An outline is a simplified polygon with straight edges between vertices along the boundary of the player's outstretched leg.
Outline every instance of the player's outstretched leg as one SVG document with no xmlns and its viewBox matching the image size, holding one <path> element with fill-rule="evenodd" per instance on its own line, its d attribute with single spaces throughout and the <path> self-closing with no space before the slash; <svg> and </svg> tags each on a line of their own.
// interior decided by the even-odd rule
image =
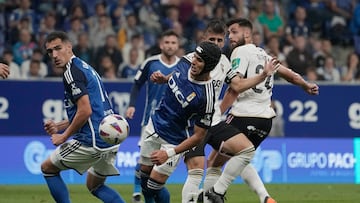
<svg viewBox="0 0 360 203">
<path fill-rule="evenodd" d="M 257 194 L 260 200 L 260 203 L 276 203 L 276 201 L 275 200 L 271 198 L 262 181 L 256 170 L 252 164 L 250 162 L 244 169 L 240 175 L 241 177 L 244 181 L 250 188 L 253 191 Z"/>
</svg>

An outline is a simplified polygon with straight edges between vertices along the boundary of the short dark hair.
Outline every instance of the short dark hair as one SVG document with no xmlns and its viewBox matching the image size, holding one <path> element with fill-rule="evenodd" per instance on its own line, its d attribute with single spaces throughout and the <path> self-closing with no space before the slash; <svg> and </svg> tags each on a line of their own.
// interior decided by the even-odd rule
<svg viewBox="0 0 360 203">
<path fill-rule="evenodd" d="M 238 24 L 241 27 L 246 27 L 251 29 L 252 31 L 253 27 L 252 24 L 248 19 L 244 18 L 233 18 L 235 19 L 230 19 L 226 24 L 228 27 L 234 24 Z"/>
<path fill-rule="evenodd" d="M 165 31 L 161 34 L 160 39 L 161 37 L 161 39 L 167 36 L 174 36 L 178 38 L 180 38 L 180 37 L 173 29 L 169 29 Z"/>
<path fill-rule="evenodd" d="M 51 32 L 46 38 L 45 43 L 48 43 L 56 39 L 60 39 L 62 41 L 66 41 L 70 42 L 70 40 L 68 36 L 65 32 L 61 31 L 53 31 L 55 32 Z"/>
<path fill-rule="evenodd" d="M 217 34 L 225 34 L 226 32 L 226 25 L 221 19 L 213 18 L 215 19 L 211 19 L 207 25 L 206 30 L 205 28 L 205 32 L 209 32 Z"/>
</svg>

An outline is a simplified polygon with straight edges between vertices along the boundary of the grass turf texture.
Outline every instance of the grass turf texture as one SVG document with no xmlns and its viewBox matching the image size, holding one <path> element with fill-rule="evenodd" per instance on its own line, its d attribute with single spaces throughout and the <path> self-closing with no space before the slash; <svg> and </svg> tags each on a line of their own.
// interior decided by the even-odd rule
<svg viewBox="0 0 360 203">
<path fill-rule="evenodd" d="M 267 184 L 266 186 L 269 192 L 279 203 L 283 202 L 288 203 L 303 203 L 307 202 L 312 203 L 350 203 L 359 202 L 360 196 L 360 185 L 350 184 Z M 47 185 L 0 185 L 0 203 L 52 203 L 54 202 L 51 197 L 46 186 Z M 227 198 L 226 203 L 258 203 L 259 201 L 254 192 L 250 191 L 246 185 L 241 184 L 231 185 L 226 196 Z M 100 201 L 91 195 L 87 190 L 85 185 L 68 185 L 71 197 L 73 203 L 99 203 Z M 171 194 L 171 203 L 181 203 L 181 195 L 182 185 L 176 184 L 166 185 Z M 110 185 L 120 192 L 126 202 L 131 203 L 132 185 Z"/>
</svg>

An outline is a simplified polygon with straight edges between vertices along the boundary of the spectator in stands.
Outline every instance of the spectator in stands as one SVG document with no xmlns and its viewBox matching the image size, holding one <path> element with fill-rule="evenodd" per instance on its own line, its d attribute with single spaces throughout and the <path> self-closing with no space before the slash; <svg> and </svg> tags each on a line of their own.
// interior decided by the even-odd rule
<svg viewBox="0 0 360 203">
<path fill-rule="evenodd" d="M 320 76 L 317 72 L 317 68 L 315 66 L 311 66 L 306 68 L 306 72 L 305 79 L 310 82 L 323 81 L 325 80 L 321 74 Z"/>
<path fill-rule="evenodd" d="M 274 0 L 264 0 L 263 10 L 258 17 L 259 22 L 263 25 L 264 31 L 265 41 L 272 35 L 277 35 L 278 37 L 282 37 L 284 33 L 284 23 L 282 17 L 278 14 L 276 13 Z"/>
<path fill-rule="evenodd" d="M 35 48 L 32 53 L 31 58 L 26 60 L 21 64 L 21 68 L 20 69 L 23 77 L 25 78 L 29 75 L 31 65 L 31 61 L 39 61 L 40 67 L 38 73 L 41 77 L 45 77 L 48 73 L 48 68 L 46 64 L 46 63 L 43 62 L 44 58 L 44 54 L 43 54 L 41 49 L 39 48 Z"/>
<path fill-rule="evenodd" d="M 37 48 L 37 44 L 32 40 L 32 37 L 30 31 L 27 29 L 24 28 L 20 30 L 20 40 L 16 43 L 14 44 L 12 48 L 14 55 L 14 61 L 19 65 L 21 65 L 23 61 L 24 61 L 31 58 L 32 54 L 34 49 Z"/>
<path fill-rule="evenodd" d="M 182 24 L 179 21 L 179 12 L 178 7 L 174 6 L 167 6 L 169 7 L 165 8 L 165 15 L 162 19 L 161 22 L 163 31 L 164 30 L 173 29 L 175 23 L 179 23 Z"/>
<path fill-rule="evenodd" d="M 194 12 L 193 14 L 185 24 L 183 27 L 185 28 L 184 31 L 184 36 L 189 39 L 191 39 L 196 31 L 197 30 L 204 30 L 206 27 L 207 23 L 209 19 L 206 10 L 205 4 L 201 3 L 196 3 L 194 8 Z M 189 49 L 192 50 L 194 49 Z"/>
<path fill-rule="evenodd" d="M 71 8 L 70 13 L 66 16 L 63 25 L 63 29 L 66 30 L 70 30 L 71 24 L 71 20 L 75 18 L 76 18 L 80 19 L 81 23 L 85 28 L 86 31 L 90 30 L 88 29 L 86 21 L 87 17 L 83 7 L 82 8 L 82 4 L 76 3 L 71 6 Z"/>
<path fill-rule="evenodd" d="M 117 33 L 118 39 L 118 41 L 120 49 L 124 49 L 125 44 L 129 42 L 135 34 L 136 35 L 143 34 L 143 30 L 139 23 L 135 14 L 129 14 L 126 18 L 126 23 L 124 23 Z"/>
<path fill-rule="evenodd" d="M 3 53 L 3 60 L 8 66 L 10 73 L 8 76 L 9 79 L 18 79 L 22 78 L 19 65 L 13 61 L 13 54 L 11 50 L 5 50 Z"/>
<path fill-rule="evenodd" d="M 99 18 L 99 23 L 97 27 L 91 27 L 90 30 L 90 36 L 89 34 L 91 44 L 95 51 L 106 44 L 107 36 L 111 35 L 115 35 L 115 32 L 111 24 L 110 19 L 107 15 L 104 15 Z"/>
<path fill-rule="evenodd" d="M 106 6 L 105 2 L 101 1 L 100 1 L 95 4 L 95 14 L 91 16 L 87 19 L 87 23 L 90 28 L 93 27 L 98 27 L 99 25 L 100 18 L 105 15 L 107 15 Z"/>
<path fill-rule="evenodd" d="M 117 72 L 117 69 L 120 64 L 124 61 L 124 57 L 121 51 L 118 47 L 116 40 L 116 36 L 113 34 L 109 34 L 111 35 L 106 36 L 106 40 L 104 45 L 99 48 L 96 52 L 96 54 L 95 61 L 96 59 L 95 67 L 98 67 L 100 64 L 101 58 L 104 56 L 109 56 L 111 60 L 115 67 L 115 71 Z"/>
<path fill-rule="evenodd" d="M 286 58 L 286 61 L 288 65 L 292 70 L 296 72 L 302 76 L 306 75 L 305 74 L 306 67 L 310 67 L 313 63 L 313 59 L 311 54 L 306 48 L 307 43 L 307 39 L 303 36 L 296 36 L 295 39 L 295 45 L 293 49 L 289 52 Z"/>
<path fill-rule="evenodd" d="M 333 49 L 332 48 L 332 44 L 330 40 L 328 39 L 318 39 L 320 40 L 315 40 L 314 43 L 312 43 L 314 50 L 313 58 L 315 62 L 315 66 L 318 67 L 323 67 L 324 65 L 326 56 L 330 56 L 334 55 Z"/>
<path fill-rule="evenodd" d="M 141 63 L 138 62 L 139 53 L 137 48 L 134 47 L 130 49 L 129 56 L 129 61 L 130 62 L 121 64 L 118 71 L 119 74 L 118 74 L 121 78 L 125 78 L 131 80 L 132 82 L 134 78 L 138 69 L 140 68 Z"/>
<path fill-rule="evenodd" d="M 57 21 L 55 12 L 51 11 L 50 11 L 44 16 L 45 17 L 41 19 L 40 24 L 39 32 L 37 33 L 41 33 L 47 35 L 52 32 L 56 30 L 56 25 Z"/>
<path fill-rule="evenodd" d="M 31 60 L 30 63 L 30 65 L 28 73 L 25 75 L 24 76 L 25 79 L 37 79 L 44 78 L 44 76 L 40 74 L 40 61 L 38 60 Z"/>
<path fill-rule="evenodd" d="M 110 15 L 114 29 L 114 30 L 118 30 L 125 24 L 127 20 L 126 21 L 127 16 L 131 14 L 135 14 L 135 11 L 133 7 L 128 1 L 129 0 L 115 0 L 110 3 L 109 8 Z"/>
<path fill-rule="evenodd" d="M 129 63 L 129 58 L 130 51 L 132 48 L 136 48 L 138 51 L 138 56 L 137 63 L 140 64 L 145 60 L 145 50 L 143 38 L 143 35 L 139 34 L 136 34 L 132 36 L 131 40 L 127 43 L 125 45 L 122 51 L 122 55 L 125 63 Z"/>
<path fill-rule="evenodd" d="M 20 41 L 20 31 L 23 29 L 29 30 L 31 37 L 33 37 L 32 31 L 31 33 L 29 29 L 30 23 L 30 22 L 29 18 L 25 17 L 22 18 L 21 18 L 15 27 L 11 27 L 8 31 L 9 33 L 9 37 L 8 37 L 10 46 L 11 45 L 13 45 L 19 41 Z"/>
<path fill-rule="evenodd" d="M 94 49 L 90 46 L 89 37 L 88 33 L 84 32 L 83 32 L 78 35 L 77 43 L 78 42 L 73 48 L 74 54 L 86 62 L 91 65 L 93 65 L 95 64 L 94 59 L 95 56 Z M 70 36 L 69 37 L 70 39 Z"/>
<path fill-rule="evenodd" d="M 329 7 L 329 9 L 332 15 L 332 16 L 326 27 L 328 32 L 328 36 L 331 40 L 333 45 L 349 45 L 352 39 L 351 38 L 351 33 L 349 30 L 349 23 L 353 16 L 353 12 L 355 8 L 357 1 L 358 0 L 330 0 L 328 1 Z"/>
<path fill-rule="evenodd" d="M 323 67 L 318 67 L 317 70 L 318 75 L 322 76 L 323 77 L 325 81 L 338 82 L 342 81 L 341 80 L 341 75 L 339 69 L 337 68 L 333 57 L 329 55 L 325 57 L 325 62 Z"/>
<path fill-rule="evenodd" d="M 76 46 L 78 43 L 78 38 L 80 34 L 86 31 L 85 29 L 85 25 L 82 23 L 80 18 L 79 17 L 75 17 L 71 19 L 70 28 L 70 30 L 67 30 L 68 35 L 70 39 L 74 46 Z"/>
<path fill-rule="evenodd" d="M 27 28 L 28 29 L 30 33 L 34 33 L 37 31 L 38 25 L 37 13 L 33 10 L 31 8 L 31 1 L 29 0 L 20 0 L 18 3 L 18 8 L 12 10 L 9 16 L 9 24 L 10 28 L 13 28 L 17 27 L 20 20 L 25 18 L 29 20 L 29 24 Z"/>
<path fill-rule="evenodd" d="M 355 52 L 351 52 L 348 56 L 347 61 L 345 65 L 341 67 L 341 81 L 349 82 L 353 82 L 357 80 L 360 80 L 360 68 L 359 57 Z"/>
<path fill-rule="evenodd" d="M 99 68 L 99 74 L 102 78 L 111 79 L 115 79 L 117 78 L 116 74 L 116 70 L 117 68 L 113 62 L 111 58 L 111 56 L 107 55 L 102 55 L 100 59 Z"/>
<path fill-rule="evenodd" d="M 142 25 L 144 29 L 144 31 L 151 33 L 156 36 L 162 32 L 160 20 L 161 18 L 160 14 L 159 5 L 155 3 L 154 2 L 153 4 L 151 0 L 142 0 L 142 3 L 139 9 L 138 16 L 139 14 L 139 21 L 140 25 Z"/>
<path fill-rule="evenodd" d="M 227 11 L 227 7 L 223 4 L 225 3 L 219 2 L 215 8 L 214 9 L 214 10 L 209 13 L 208 11 L 207 14 L 207 15 L 209 19 L 213 18 L 220 19 L 224 21 L 227 21 L 225 20 L 229 19 L 229 15 Z M 205 6 L 206 8 L 206 5 Z"/>
<path fill-rule="evenodd" d="M 248 18 L 251 22 L 253 26 L 253 33 L 254 33 L 258 32 L 262 42 L 264 42 L 264 29 L 262 25 L 259 21 L 258 15 L 259 17 L 259 11 L 257 7 L 255 6 L 251 6 L 249 9 L 249 13 Z"/>
<path fill-rule="evenodd" d="M 309 38 L 311 33 L 310 26 L 307 22 L 306 19 L 306 10 L 305 8 L 301 6 L 297 6 L 295 11 L 294 18 L 294 19 L 289 21 L 285 29 L 285 32 L 286 44 L 293 46 L 295 46 L 295 42 L 294 37 L 297 36 L 301 35 L 307 38 Z"/>
</svg>

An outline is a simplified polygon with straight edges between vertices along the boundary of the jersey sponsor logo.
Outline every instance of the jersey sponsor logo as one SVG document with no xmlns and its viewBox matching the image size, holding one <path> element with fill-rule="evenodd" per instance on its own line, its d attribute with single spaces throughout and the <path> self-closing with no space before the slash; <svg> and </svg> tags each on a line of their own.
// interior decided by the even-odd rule
<svg viewBox="0 0 360 203">
<path fill-rule="evenodd" d="M 190 104 L 188 103 L 196 97 L 196 93 L 194 92 L 190 93 L 186 98 L 184 95 L 180 90 L 178 86 L 173 78 L 174 77 L 170 77 L 169 81 L 168 82 L 170 88 L 174 94 L 179 103 L 181 104 L 182 108 L 184 108 Z"/>
<path fill-rule="evenodd" d="M 72 94 L 73 96 L 81 94 L 81 92 L 80 88 L 77 87 L 75 83 L 73 83 L 71 84 L 71 88 Z"/>
<path fill-rule="evenodd" d="M 240 58 L 236 58 L 234 59 L 233 59 L 231 64 L 232 66 L 232 70 L 234 70 L 238 68 L 240 64 Z"/>
</svg>

